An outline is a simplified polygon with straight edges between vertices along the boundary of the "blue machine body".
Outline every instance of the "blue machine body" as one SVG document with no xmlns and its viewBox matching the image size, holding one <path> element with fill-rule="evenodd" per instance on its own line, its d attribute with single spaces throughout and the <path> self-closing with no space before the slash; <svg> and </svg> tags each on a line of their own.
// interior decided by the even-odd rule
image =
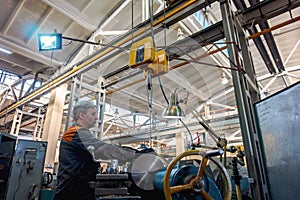
<svg viewBox="0 0 300 200">
<path fill-rule="evenodd" d="M 170 182 L 170 187 L 178 185 L 182 185 L 187 184 L 189 179 L 195 177 L 198 171 L 198 167 L 195 166 L 191 164 L 187 165 L 181 165 L 183 166 L 178 165 L 173 168 L 171 172 L 170 177 L 169 184 Z M 223 199 L 221 194 L 220 191 L 215 183 L 211 178 L 206 175 L 205 175 L 201 178 L 203 178 L 204 188 L 207 193 L 215 200 L 221 200 Z M 203 199 L 199 193 L 196 193 L 192 191 L 184 191 L 172 195 L 172 199 L 175 200 L 185 200 L 193 198 L 193 199 L 197 200 L 201 200 Z M 164 178 L 166 172 L 166 168 L 165 168 L 160 171 L 156 173 L 154 177 L 153 182 L 154 188 L 163 192 Z"/>
</svg>

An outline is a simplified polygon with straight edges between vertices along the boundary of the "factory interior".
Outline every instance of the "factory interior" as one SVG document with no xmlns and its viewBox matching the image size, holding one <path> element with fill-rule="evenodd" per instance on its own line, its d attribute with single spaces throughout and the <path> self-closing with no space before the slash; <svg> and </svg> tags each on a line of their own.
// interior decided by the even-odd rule
<svg viewBox="0 0 300 200">
<path fill-rule="evenodd" d="M 94 103 L 96 110 L 97 120 L 90 129 L 91 135 L 100 143 L 133 152 L 139 156 L 125 162 L 115 158 L 97 157 L 95 146 L 89 146 L 85 149 L 92 161 L 98 164 L 98 171 L 88 183 L 93 192 L 93 199 L 113 199 L 219 200 L 223 199 L 246 200 L 297 200 L 300 171 L 300 135 L 300 103 L 296 100 L 300 98 L 300 0 L 56 0 L 2 0 L 0 10 L 0 200 L 54 200 L 60 165 L 60 145 L 64 142 L 64 134 L 74 124 L 73 107 L 84 101 Z M 68 199 L 84 199 L 70 193 Z M 102 154 L 110 155 L 109 149 L 102 148 Z"/>
</svg>

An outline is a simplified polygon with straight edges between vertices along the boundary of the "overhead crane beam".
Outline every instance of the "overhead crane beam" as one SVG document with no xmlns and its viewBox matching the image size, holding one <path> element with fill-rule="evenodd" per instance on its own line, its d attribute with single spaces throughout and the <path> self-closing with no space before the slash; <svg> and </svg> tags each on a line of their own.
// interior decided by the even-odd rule
<svg viewBox="0 0 300 200">
<path fill-rule="evenodd" d="M 168 53 L 169 59 L 170 61 L 182 54 L 182 52 L 184 52 L 189 53 L 214 42 L 224 38 L 224 33 L 222 21 L 220 21 L 198 32 L 193 34 L 187 38 L 181 40 L 174 43 L 169 46 L 168 45 L 165 49 Z M 129 69 L 131 68 L 127 65 L 125 66 L 120 68 L 116 70 L 105 75 L 104 76 L 106 79 L 116 75 Z M 123 80 L 125 80 L 129 77 L 124 77 L 106 85 L 104 86 L 107 88 Z M 170 70 L 172 70 L 187 64 L 190 63 L 186 61 L 171 67 L 170 66 Z M 221 50 L 223 50 L 227 47 L 222 47 L 218 50 L 207 52 L 210 55 L 215 53 Z M 138 72 L 134 74 L 129 76 L 130 77 L 131 77 L 139 74 L 143 72 Z M 202 58 L 208 56 L 206 55 L 202 56 L 201 57 Z M 179 45 L 181 50 L 178 49 Z M 193 41 L 193 44 L 191 44 L 191 41 Z M 201 59 L 200 58 L 194 58 L 197 59 Z"/>
<path fill-rule="evenodd" d="M 131 43 L 133 39 L 139 39 L 143 34 L 151 22 L 149 19 L 148 21 L 144 22 L 139 25 L 130 33 L 128 33 L 118 39 L 115 40 L 109 44 L 110 47 L 105 47 L 91 56 L 90 56 L 84 61 L 79 63 L 72 69 L 50 81 L 46 83 L 42 86 L 36 90 L 25 96 L 21 99 L 5 108 L 0 111 L 0 117 L 11 111 L 16 108 L 36 98 L 49 91 L 55 87 L 68 81 L 72 79 L 71 78 L 92 68 L 94 64 L 103 62 L 113 56 L 117 55 L 121 51 L 120 49 L 111 47 L 111 46 L 122 47 L 128 47 Z M 153 24 L 151 24 L 151 27 L 164 27 L 165 24 L 171 25 L 177 22 L 183 18 L 207 6 L 206 1 L 204 0 L 194 0 L 184 1 L 182 0 L 166 9 L 165 12 L 163 11 L 154 16 Z M 136 29 L 141 27 L 145 27 L 142 29 Z M 212 0 L 210 3 L 214 2 L 216 0 Z M 150 29 L 148 27 L 148 32 Z"/>
</svg>

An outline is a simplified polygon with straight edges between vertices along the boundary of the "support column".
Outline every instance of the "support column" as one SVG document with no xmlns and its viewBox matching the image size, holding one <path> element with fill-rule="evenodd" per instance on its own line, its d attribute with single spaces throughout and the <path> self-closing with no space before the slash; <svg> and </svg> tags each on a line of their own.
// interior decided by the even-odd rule
<svg viewBox="0 0 300 200">
<path fill-rule="evenodd" d="M 65 131 L 67 131 L 69 127 L 70 127 L 72 123 L 71 119 L 71 115 L 73 110 L 73 107 L 79 99 L 80 97 L 81 88 L 80 81 L 77 76 L 76 76 L 72 78 L 71 87 L 70 95 L 69 98 L 68 113 L 66 119 Z"/>
<path fill-rule="evenodd" d="M 22 120 L 23 112 L 19 109 L 17 108 L 15 111 L 15 113 L 13 121 L 10 132 L 11 135 L 18 137 L 20 127 Z"/>
<path fill-rule="evenodd" d="M 181 132 L 177 132 L 175 138 L 176 136 L 176 156 L 177 156 L 185 151 L 185 147 L 184 146 L 185 142 L 183 141 L 185 141 L 184 134 Z"/>
<path fill-rule="evenodd" d="M 267 188 L 264 171 L 262 163 L 262 155 L 258 140 L 253 111 L 252 104 L 259 99 L 257 85 L 253 68 L 248 52 L 245 37 L 242 41 L 243 34 L 242 29 L 236 21 L 229 3 L 228 0 L 221 0 L 220 5 L 223 21 L 224 31 L 228 48 L 229 56 L 233 63 L 230 63 L 232 68 L 239 66 L 243 67 L 244 72 L 240 71 L 232 71 L 233 83 L 234 84 L 236 101 L 238 106 L 238 112 L 246 158 L 249 178 L 252 180 L 250 187 L 252 198 L 261 200 L 270 199 Z M 236 50 L 242 48 L 243 49 L 242 56 L 241 58 Z"/>
<path fill-rule="evenodd" d="M 103 90 L 104 78 L 100 77 L 98 80 L 98 89 L 96 97 L 96 101 L 98 117 L 97 124 L 96 122 L 95 128 L 96 136 L 100 139 L 102 139 L 103 129 L 104 118 L 105 104 L 106 91 L 104 88 Z"/>
<path fill-rule="evenodd" d="M 33 140 L 37 140 L 40 141 L 41 139 L 42 127 L 43 129 L 44 116 L 45 115 L 41 114 L 41 109 L 43 108 L 39 108 L 37 116 L 37 120 L 35 126 L 35 128 L 33 134 Z"/>
<path fill-rule="evenodd" d="M 45 162 L 45 166 L 50 164 L 53 168 L 54 166 L 54 161 L 56 152 L 57 144 L 58 139 L 61 128 L 63 113 L 63 109 L 66 96 L 67 86 L 67 84 L 64 84 L 51 91 L 51 93 L 50 98 L 45 117 L 45 121 L 43 131 L 42 137 L 42 141 L 46 141 L 48 142 L 46 155 Z"/>
</svg>

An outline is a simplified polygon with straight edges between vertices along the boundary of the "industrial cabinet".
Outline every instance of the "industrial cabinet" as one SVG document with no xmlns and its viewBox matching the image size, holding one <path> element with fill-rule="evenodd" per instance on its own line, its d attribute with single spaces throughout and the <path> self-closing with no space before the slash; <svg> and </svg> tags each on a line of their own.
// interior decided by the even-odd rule
<svg viewBox="0 0 300 200">
<path fill-rule="evenodd" d="M 4 200 L 5 199 L 5 195 L 6 193 L 10 175 L 13 157 L 15 150 L 16 141 L 16 137 L 9 135 L 10 134 L 0 132 L 0 200 Z"/>
<path fill-rule="evenodd" d="M 6 199 L 21 199 L 38 200 L 39 194 L 41 188 L 43 171 L 46 151 L 47 146 L 47 142 L 35 141 L 18 139 L 17 146 L 14 157 L 10 176 L 6 195 Z"/>
</svg>

